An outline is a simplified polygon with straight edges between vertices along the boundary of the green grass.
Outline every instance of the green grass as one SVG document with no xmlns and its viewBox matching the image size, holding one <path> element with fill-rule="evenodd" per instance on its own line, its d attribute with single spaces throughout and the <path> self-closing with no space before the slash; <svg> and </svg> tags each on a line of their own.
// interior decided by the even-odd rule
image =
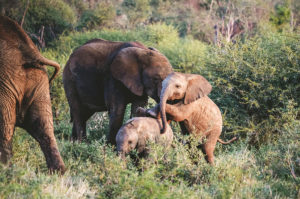
<svg viewBox="0 0 300 199">
<path fill-rule="evenodd" d="M 201 152 L 194 147 L 190 149 L 177 140 L 182 137 L 175 125 L 174 129 L 176 133 L 175 147 L 165 152 L 160 146 L 152 146 L 152 152 L 148 159 L 142 159 L 137 163 L 128 156 L 126 162 L 120 160 L 113 148 L 105 143 L 105 136 L 101 138 L 89 139 L 88 143 L 73 143 L 62 137 L 57 136 L 60 150 L 68 171 L 62 176 L 48 174 L 44 157 L 37 143 L 25 131 L 18 129 L 13 139 L 14 155 L 9 165 L 1 165 L 0 176 L 0 192 L 1 198 L 124 198 L 296 198 L 299 190 L 300 176 L 299 158 L 300 134 L 299 127 L 285 133 L 277 142 L 266 144 L 258 149 L 249 147 L 246 141 L 238 141 L 230 145 L 224 146 L 218 144 L 215 152 L 216 158 L 216 166 L 212 167 L 206 163 Z M 104 134 L 94 129 L 90 122 L 88 131 L 90 136 L 95 133 Z M 296 178 L 292 177 L 291 171 L 295 172 Z"/>
</svg>

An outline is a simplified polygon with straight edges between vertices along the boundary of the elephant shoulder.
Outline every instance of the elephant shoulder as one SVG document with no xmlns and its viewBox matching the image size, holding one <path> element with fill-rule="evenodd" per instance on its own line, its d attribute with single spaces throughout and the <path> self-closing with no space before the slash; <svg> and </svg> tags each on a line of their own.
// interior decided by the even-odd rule
<svg viewBox="0 0 300 199">
<path fill-rule="evenodd" d="M 135 47 L 144 49 L 148 49 L 148 47 L 147 47 L 143 44 L 137 41 L 133 42 L 130 42 L 126 43 L 130 46 L 128 47 Z"/>
</svg>

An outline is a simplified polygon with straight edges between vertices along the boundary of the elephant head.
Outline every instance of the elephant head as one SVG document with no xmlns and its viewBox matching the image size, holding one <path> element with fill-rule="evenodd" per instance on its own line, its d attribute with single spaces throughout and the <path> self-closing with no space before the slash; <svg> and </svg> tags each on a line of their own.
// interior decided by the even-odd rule
<svg viewBox="0 0 300 199">
<path fill-rule="evenodd" d="M 156 50 L 150 49 L 145 49 L 134 47 L 129 47 L 121 50 L 118 54 L 114 59 L 112 63 L 110 68 L 112 76 L 116 79 L 120 81 L 133 93 L 138 96 L 141 96 L 145 94 L 149 96 L 158 102 L 161 90 L 161 84 L 164 79 L 173 71 L 171 65 L 166 57 L 162 54 Z"/>
<path fill-rule="evenodd" d="M 41 66 L 46 65 L 52 66 L 56 69 L 54 73 L 50 79 L 50 83 L 57 75 L 60 69 L 60 65 L 57 63 L 42 56 L 37 48 L 29 37 L 19 25 L 14 21 L 9 18 L 4 16 L 0 16 L 0 37 L 1 51 L 5 52 L 9 51 L 14 52 L 15 56 L 12 56 L 14 63 L 17 59 L 20 63 L 15 63 L 14 66 L 18 67 L 20 66 L 41 68 Z M 15 47 L 15 50 L 11 49 Z"/>
<path fill-rule="evenodd" d="M 160 108 L 163 124 L 162 134 L 166 132 L 166 114 L 165 109 L 167 101 L 179 100 L 183 99 L 183 104 L 188 104 L 210 93 L 212 89 L 212 87 L 210 84 L 203 76 L 194 74 L 186 74 L 175 72 L 167 76 L 167 78 L 163 80 L 162 85 L 162 89 L 160 99 Z"/>
<path fill-rule="evenodd" d="M 137 132 L 137 131 L 128 130 L 129 127 L 125 126 L 123 126 L 119 131 L 116 137 L 117 149 L 118 154 L 123 158 L 125 157 L 125 155 L 137 147 L 139 140 L 139 136 Z"/>
</svg>

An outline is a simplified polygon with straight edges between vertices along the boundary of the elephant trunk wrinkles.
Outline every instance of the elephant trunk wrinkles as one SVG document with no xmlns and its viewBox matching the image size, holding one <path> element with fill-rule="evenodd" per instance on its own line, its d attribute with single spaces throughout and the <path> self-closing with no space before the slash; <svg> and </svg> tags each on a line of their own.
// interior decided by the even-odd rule
<svg viewBox="0 0 300 199">
<path fill-rule="evenodd" d="M 162 134 L 166 132 L 167 128 L 166 110 L 166 104 L 169 96 L 169 92 L 167 88 L 163 88 L 162 93 L 161 91 L 160 102 L 160 109 L 162 120 L 163 129 L 161 131 Z"/>
<path fill-rule="evenodd" d="M 50 77 L 49 84 L 51 84 L 51 83 L 56 76 L 57 76 L 60 69 L 60 65 L 56 62 L 48 59 L 44 57 L 41 55 L 38 56 L 38 61 L 45 65 L 53 66 L 55 69 L 55 71 L 51 78 Z"/>
</svg>

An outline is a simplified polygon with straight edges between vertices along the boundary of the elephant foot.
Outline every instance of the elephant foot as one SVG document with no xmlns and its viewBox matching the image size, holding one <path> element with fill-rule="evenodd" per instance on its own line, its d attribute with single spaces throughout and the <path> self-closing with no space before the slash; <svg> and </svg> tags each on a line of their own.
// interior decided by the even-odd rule
<svg viewBox="0 0 300 199">
<path fill-rule="evenodd" d="M 62 175 L 65 173 L 66 169 L 64 164 L 60 165 L 62 164 L 56 166 L 50 167 L 48 169 L 49 173 L 52 174 L 57 174 L 55 173 Z"/>
</svg>

